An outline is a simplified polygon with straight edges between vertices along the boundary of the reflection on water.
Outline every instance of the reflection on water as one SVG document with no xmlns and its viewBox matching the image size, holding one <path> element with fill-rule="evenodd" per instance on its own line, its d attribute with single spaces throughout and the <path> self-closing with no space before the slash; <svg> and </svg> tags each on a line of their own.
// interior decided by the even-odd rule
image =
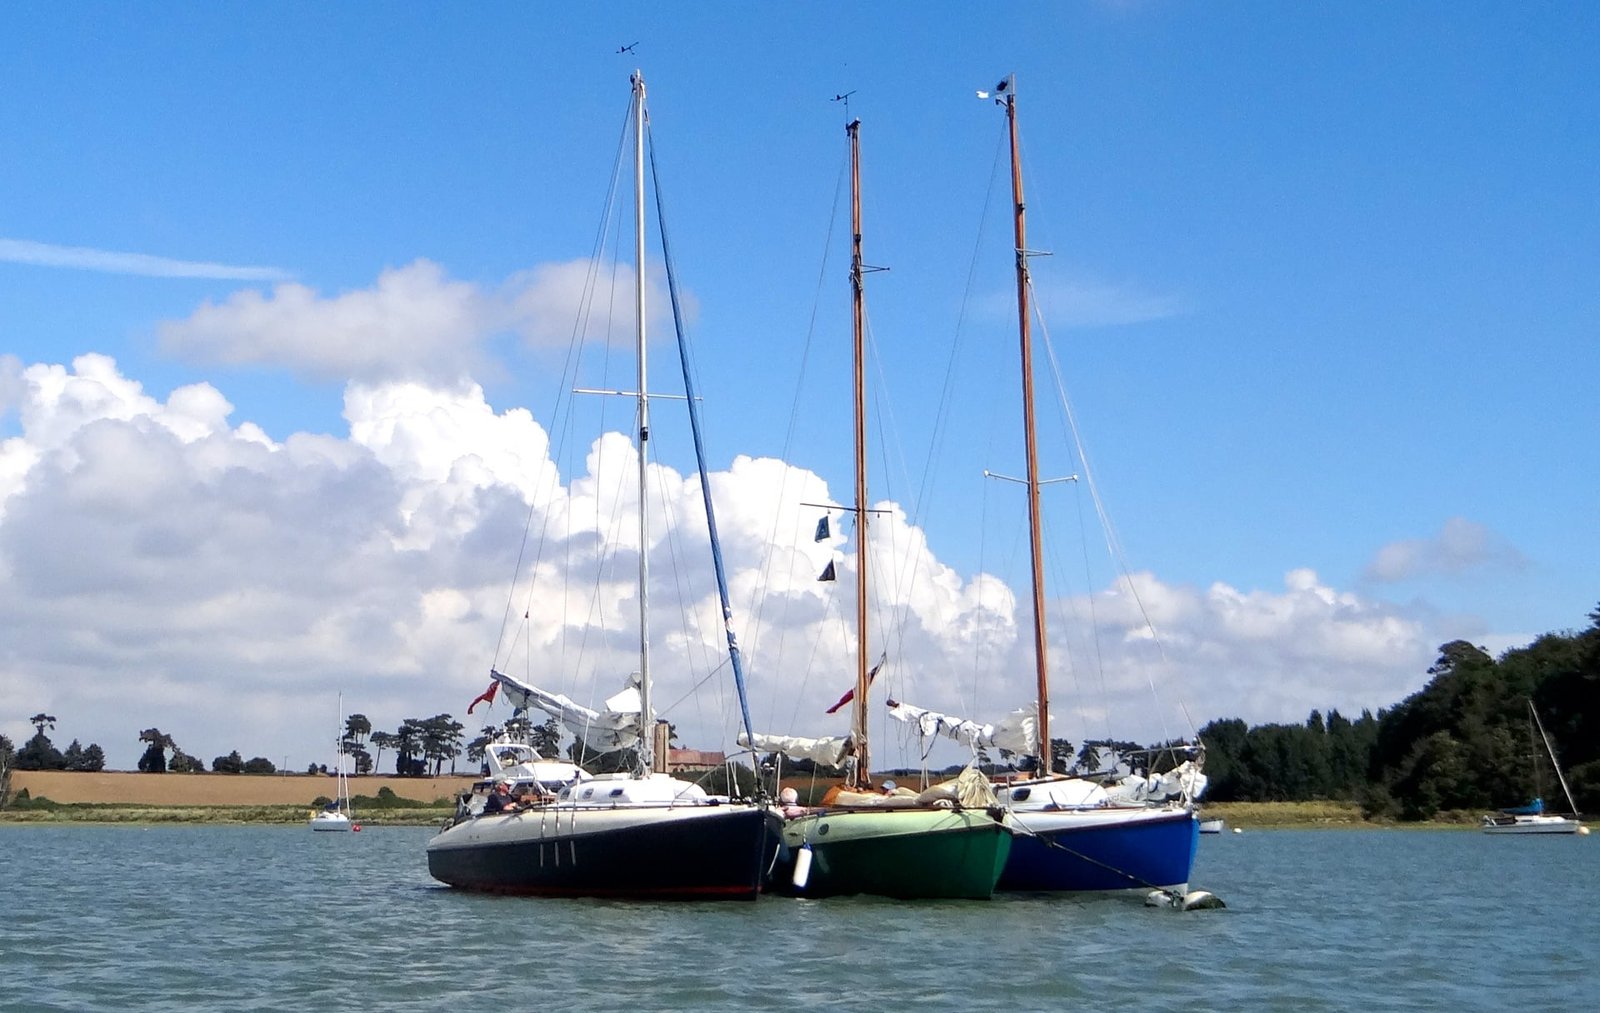
<svg viewBox="0 0 1600 1013">
<path fill-rule="evenodd" d="M 427 828 L 370 828 L 358 834 L 316 835 L 298 827 L 46 827 L 0 825 L 0 945 L 7 971 L 0 1009 L 304 1009 L 311 1007 L 434 1010 L 458 1004 L 505 1008 L 745 1010 L 825 1006 L 855 1009 L 1279 1009 L 1283 1010 L 1585 1008 L 1600 988 L 1600 970 L 1584 951 L 1600 936 L 1600 913 L 1580 899 L 1595 882 L 1600 843 L 1591 838 L 1510 838 L 1451 831 L 1267 831 L 1203 839 L 1193 885 L 1215 891 L 1230 904 L 1226 911 L 1180 913 L 1144 908 L 1137 898 L 1000 897 L 990 902 L 903 903 L 866 898 L 690 904 L 503 898 L 460 893 L 437 885 L 426 874 Z"/>
</svg>

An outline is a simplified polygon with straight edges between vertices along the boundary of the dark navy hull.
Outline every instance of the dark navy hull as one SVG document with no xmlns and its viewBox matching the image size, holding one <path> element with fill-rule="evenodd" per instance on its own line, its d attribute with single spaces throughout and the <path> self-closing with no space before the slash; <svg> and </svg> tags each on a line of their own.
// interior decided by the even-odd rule
<svg viewBox="0 0 1600 1013">
<path fill-rule="evenodd" d="M 1094 891 L 1186 887 L 1198 847 L 1199 823 L 1188 810 L 1154 810 L 1121 820 L 1087 817 L 1057 812 L 1020 812 L 1007 817 L 1020 825 L 996 889 L 1002 891 Z"/>
<path fill-rule="evenodd" d="M 612 810 L 547 808 L 509 816 L 479 817 L 444 830 L 428 847 L 429 872 L 435 879 L 461 889 L 532 896 L 589 896 L 673 899 L 755 899 L 778 843 L 779 819 L 766 808 L 747 805 L 638 807 Z"/>
</svg>

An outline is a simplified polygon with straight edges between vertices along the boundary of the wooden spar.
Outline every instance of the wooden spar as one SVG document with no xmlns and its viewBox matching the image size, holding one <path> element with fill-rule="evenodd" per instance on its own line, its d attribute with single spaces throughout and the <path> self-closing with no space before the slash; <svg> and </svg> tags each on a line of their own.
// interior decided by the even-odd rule
<svg viewBox="0 0 1600 1013">
<path fill-rule="evenodd" d="M 1026 484 L 1028 501 L 1037 689 L 1037 717 L 1040 748 L 1041 776 L 1048 776 L 1053 770 L 1049 731 L 1048 659 L 1042 548 L 1040 490 L 1034 404 L 1033 359 L 1030 325 L 1025 213 L 1016 112 L 1016 87 L 1014 76 L 1007 78 L 1005 102 L 1009 133 L 1014 214 L 1014 229 L 1026 462 Z"/>
<path fill-rule="evenodd" d="M 636 71 L 632 77 L 634 108 L 635 202 L 635 239 L 636 261 L 635 298 L 637 341 L 637 431 L 638 457 L 639 533 L 640 699 L 641 703 L 639 761 L 646 774 L 655 768 L 651 722 L 648 607 L 648 566 L 649 532 L 647 512 L 647 442 L 649 438 L 649 413 L 647 375 L 645 303 L 645 219 L 643 153 L 645 125 L 645 88 L 641 73 Z"/>
<path fill-rule="evenodd" d="M 866 467 L 864 300 L 859 160 L 859 120 L 852 120 L 847 126 L 851 150 L 851 191 L 852 247 L 851 275 L 853 326 L 854 398 L 855 511 L 857 524 L 856 615 L 858 636 L 856 689 L 854 699 L 852 735 L 856 762 L 846 786 L 856 789 L 870 779 L 868 740 L 868 643 L 867 598 L 868 576 L 868 523 Z"/>
</svg>

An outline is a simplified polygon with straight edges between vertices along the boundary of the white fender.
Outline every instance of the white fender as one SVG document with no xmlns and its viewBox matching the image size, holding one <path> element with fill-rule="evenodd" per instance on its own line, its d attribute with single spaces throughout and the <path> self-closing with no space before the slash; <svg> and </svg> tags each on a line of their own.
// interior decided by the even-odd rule
<svg viewBox="0 0 1600 1013">
<path fill-rule="evenodd" d="M 801 846 L 797 853 L 792 876 L 792 884 L 798 890 L 803 890 L 807 883 L 813 856 L 811 846 L 807 843 Z"/>
</svg>

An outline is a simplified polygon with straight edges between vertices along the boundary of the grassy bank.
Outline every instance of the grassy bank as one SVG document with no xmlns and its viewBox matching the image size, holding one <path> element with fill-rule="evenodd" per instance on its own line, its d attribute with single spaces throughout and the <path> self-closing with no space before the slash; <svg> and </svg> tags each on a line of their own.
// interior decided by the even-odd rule
<svg viewBox="0 0 1600 1013">
<path fill-rule="evenodd" d="M 1208 803 L 1203 805 L 1202 819 L 1224 819 L 1229 829 L 1377 828 L 1382 827 L 1400 829 L 1474 829 L 1479 827 L 1483 812 L 1474 810 L 1440 812 L 1430 821 L 1405 822 L 1390 820 L 1369 821 L 1363 818 L 1359 805 L 1352 802 L 1313 801 L 1309 802 L 1231 803 Z"/>
</svg>

